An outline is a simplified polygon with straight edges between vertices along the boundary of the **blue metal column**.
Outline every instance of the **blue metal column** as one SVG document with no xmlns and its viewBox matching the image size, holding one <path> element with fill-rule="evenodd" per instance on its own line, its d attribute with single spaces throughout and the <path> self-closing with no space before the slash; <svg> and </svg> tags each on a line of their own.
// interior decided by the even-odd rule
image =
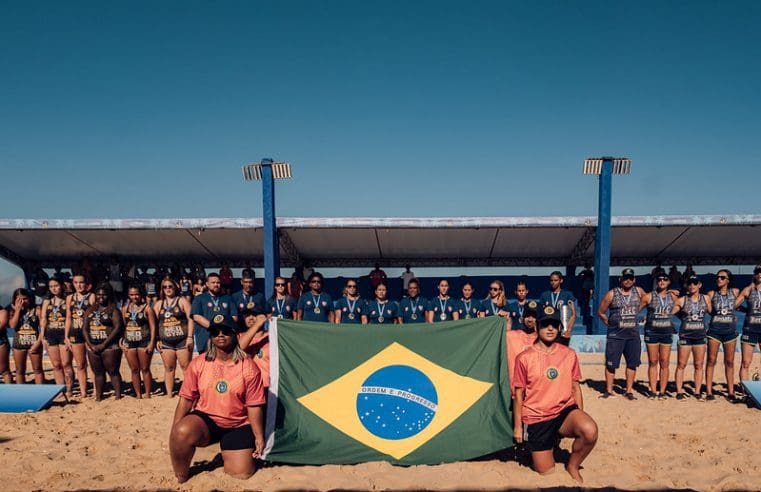
<svg viewBox="0 0 761 492">
<path fill-rule="evenodd" d="M 613 162 L 612 158 L 604 158 L 601 173 L 599 177 L 598 204 L 598 219 L 595 238 L 594 278 L 595 282 L 594 286 L 593 319 L 593 334 L 605 334 L 607 329 L 596 314 L 602 299 L 609 289 L 611 236 L 611 203 Z"/>
<path fill-rule="evenodd" d="M 263 203 L 264 248 L 264 267 L 265 275 L 264 292 L 265 296 L 269 296 L 273 291 L 275 277 L 280 275 L 279 242 L 277 231 L 275 209 L 275 187 L 272 167 L 273 159 L 262 159 L 261 164 L 262 175 Z"/>
</svg>

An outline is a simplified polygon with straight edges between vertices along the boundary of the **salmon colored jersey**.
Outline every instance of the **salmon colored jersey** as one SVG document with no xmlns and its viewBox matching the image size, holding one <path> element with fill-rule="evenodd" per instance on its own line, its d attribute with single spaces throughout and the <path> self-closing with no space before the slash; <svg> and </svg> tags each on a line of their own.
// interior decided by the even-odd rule
<svg viewBox="0 0 761 492">
<path fill-rule="evenodd" d="M 270 371 L 269 364 L 270 360 L 269 353 L 269 338 L 266 332 L 262 333 L 260 332 L 255 335 L 248 347 L 243 349 L 250 355 L 260 371 L 263 385 L 265 389 L 269 387 L 270 383 Z M 237 336 L 240 338 L 242 333 Z"/>
<path fill-rule="evenodd" d="M 507 345 L 507 349 L 508 371 L 511 390 L 514 390 L 515 386 L 513 379 L 516 358 L 523 351 L 531 347 L 536 340 L 536 332 L 528 333 L 522 330 L 508 330 L 506 335 Z"/>
<path fill-rule="evenodd" d="M 516 360 L 514 374 L 514 387 L 526 389 L 523 404 L 522 420 L 526 425 L 550 420 L 558 416 L 564 408 L 576 403 L 573 393 L 573 382 L 581 380 L 581 375 L 577 355 L 573 350 L 556 342 L 549 352 L 539 351 L 533 346 L 519 354 Z"/>
<path fill-rule="evenodd" d="M 195 409 L 207 414 L 218 425 L 223 428 L 234 428 L 249 424 L 247 407 L 262 405 L 266 402 L 260 372 L 253 360 L 248 357 L 236 363 L 232 361 L 206 361 L 204 355 L 200 355 L 191 361 L 184 375 L 184 380 L 179 395 L 184 398 L 195 402 Z"/>
</svg>

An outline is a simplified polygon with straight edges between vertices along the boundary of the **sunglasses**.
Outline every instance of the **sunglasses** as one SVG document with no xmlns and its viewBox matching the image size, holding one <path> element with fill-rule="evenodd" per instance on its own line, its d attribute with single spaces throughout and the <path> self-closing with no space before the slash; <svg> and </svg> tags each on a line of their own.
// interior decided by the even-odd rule
<svg viewBox="0 0 761 492">
<path fill-rule="evenodd" d="M 278 287 L 284 287 L 287 285 L 284 283 L 275 283 L 275 286 Z"/>
<path fill-rule="evenodd" d="M 167 289 L 171 289 L 169 288 L 173 289 L 174 287 L 173 285 L 169 284 L 165 285 L 163 285 L 162 288 Z"/>
<path fill-rule="evenodd" d="M 724 275 L 718 275 L 717 274 L 716 279 L 721 280 L 728 280 L 728 276 Z"/>
<path fill-rule="evenodd" d="M 670 280 L 666 277 L 660 277 L 656 279 L 658 280 L 656 281 L 661 282 L 668 281 Z"/>
<path fill-rule="evenodd" d="M 494 291 L 497 292 L 503 290 L 497 287 L 490 287 L 490 291 Z"/>
<path fill-rule="evenodd" d="M 698 280 L 691 280 L 686 283 L 689 285 L 696 285 L 700 284 L 700 281 Z"/>
<path fill-rule="evenodd" d="M 357 285 L 355 284 L 351 285 L 348 285 L 345 287 L 350 288 L 357 288 Z"/>
<path fill-rule="evenodd" d="M 213 329 L 209 330 L 209 334 L 211 337 L 215 337 L 219 335 L 220 334 L 231 337 L 234 335 L 234 331 L 226 328 L 224 329 L 220 329 L 216 328 L 218 329 Z"/>
</svg>

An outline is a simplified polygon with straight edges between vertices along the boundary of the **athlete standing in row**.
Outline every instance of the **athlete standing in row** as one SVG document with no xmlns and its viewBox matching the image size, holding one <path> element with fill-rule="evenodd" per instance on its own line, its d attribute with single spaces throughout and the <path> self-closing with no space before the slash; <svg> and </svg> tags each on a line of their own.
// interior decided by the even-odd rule
<svg viewBox="0 0 761 492">
<path fill-rule="evenodd" d="M 322 290 L 324 280 L 322 274 L 314 272 L 308 277 L 308 285 L 309 291 L 301 295 L 297 306 L 299 319 L 308 321 L 333 323 L 333 302 L 331 297 Z"/>
<path fill-rule="evenodd" d="M 598 311 L 598 317 L 607 327 L 605 358 L 605 378 L 606 388 L 602 398 L 614 397 L 613 388 L 615 373 L 620 364 L 621 357 L 625 357 L 626 365 L 625 375 L 626 379 L 625 396 L 628 400 L 636 399 L 633 392 L 633 387 L 636 371 L 641 362 L 641 344 L 637 320 L 637 315 L 644 305 L 645 292 L 635 284 L 634 270 L 627 268 L 622 271 L 618 287 L 607 292 L 601 301 Z"/>
<path fill-rule="evenodd" d="M 153 310 L 148 303 L 144 300 L 139 285 L 128 286 L 127 295 L 127 301 L 121 309 L 121 313 L 125 324 L 121 347 L 125 355 L 131 371 L 131 380 L 136 399 L 149 398 L 151 394 L 152 376 L 150 367 L 156 340 L 156 318 Z"/>
<path fill-rule="evenodd" d="M 240 283 L 243 289 L 231 295 L 232 299 L 233 314 L 236 316 L 240 331 L 245 331 L 245 322 L 240 314 L 245 310 L 265 314 L 269 311 L 266 300 L 263 294 L 256 291 L 254 286 L 255 278 L 255 272 L 251 269 L 247 269 L 242 272 Z"/>
<path fill-rule="evenodd" d="M 477 318 L 480 307 L 480 301 L 473 298 L 474 289 L 472 284 L 470 282 L 466 282 L 462 288 L 462 296 L 459 301 L 458 311 L 459 319 L 468 319 Z"/>
<path fill-rule="evenodd" d="M 409 280 L 407 288 L 408 297 L 404 298 L 400 303 L 400 309 L 398 322 L 404 324 L 410 324 L 425 323 L 427 320 L 426 314 L 428 301 L 420 296 L 420 284 L 418 278 L 414 278 Z"/>
<path fill-rule="evenodd" d="M 711 304 L 707 296 L 699 292 L 702 284 L 698 277 L 693 275 L 687 279 L 687 294 L 676 301 L 673 314 L 679 313 L 682 321 L 679 334 L 677 367 L 675 377 L 677 394 L 676 399 L 682 401 L 686 399 L 683 389 L 684 377 L 684 372 L 691 354 L 693 359 L 694 371 L 694 388 L 695 394 L 700 401 L 704 400 L 702 393 L 702 384 L 706 346 L 706 320 L 711 311 Z"/>
<path fill-rule="evenodd" d="M 67 296 L 66 303 L 65 341 L 67 350 L 62 352 L 62 363 L 67 384 L 66 393 L 68 397 L 72 396 L 73 375 L 72 357 L 77 366 L 76 372 L 81 398 L 87 397 L 87 365 L 85 339 L 82 331 L 85 313 L 95 302 L 95 295 L 87 292 L 87 286 L 85 277 L 81 272 L 72 276 L 72 285 L 75 292 Z"/>
<path fill-rule="evenodd" d="M 389 301 L 387 297 L 387 286 L 382 282 L 375 287 L 374 293 L 375 295 L 374 300 L 366 302 L 362 315 L 362 324 L 396 324 L 399 316 L 399 305 L 394 301 Z"/>
<path fill-rule="evenodd" d="M 65 348 L 65 334 L 66 304 L 63 283 L 55 276 L 49 279 L 47 284 L 49 297 L 43 301 L 41 308 L 40 325 L 41 336 L 52 367 L 55 383 L 61 385 L 66 384 L 62 361 L 62 352 Z"/>
<path fill-rule="evenodd" d="M 570 316 L 567 320 L 563 320 L 562 332 L 558 341 L 567 346 L 570 344 L 570 339 L 576 319 L 576 299 L 570 291 L 561 289 L 564 281 L 564 277 L 560 271 L 553 271 L 549 278 L 550 290 L 542 293 L 539 302 L 540 306 L 551 306 L 557 310 L 562 314 L 563 310 L 563 306 L 567 306 L 570 311 Z"/>
<path fill-rule="evenodd" d="M 206 292 L 205 292 L 193 299 L 191 310 L 193 320 L 196 325 L 200 325 L 203 329 L 194 330 L 193 334 L 195 347 L 200 354 L 207 350 L 209 337 L 207 329 L 211 321 L 215 316 L 221 315 L 235 318 L 231 298 L 223 293 L 219 274 L 211 272 L 208 276 L 206 282 Z"/>
<path fill-rule="evenodd" d="M 674 331 L 673 312 L 677 297 L 676 293 L 670 289 L 670 278 L 664 274 L 659 274 L 655 280 L 656 286 L 655 290 L 645 295 L 642 300 L 642 304 L 646 305 L 647 311 L 644 338 L 648 354 L 648 364 L 649 398 L 665 399 L 670 367 L 670 357 L 672 348 Z"/>
<path fill-rule="evenodd" d="M 334 317 L 335 324 L 362 324 L 362 314 L 364 313 L 365 301 L 358 295 L 358 284 L 356 279 L 351 278 L 346 280 L 344 287 L 344 296 L 335 302 Z"/>
<path fill-rule="evenodd" d="M 737 339 L 735 305 L 740 293 L 738 289 L 732 287 L 732 273 L 726 269 L 717 271 L 716 280 L 716 290 L 709 291 L 708 298 L 711 305 L 712 316 L 707 333 L 707 357 L 705 373 L 706 389 L 706 400 L 711 401 L 716 400 L 713 391 L 713 381 L 714 371 L 717 363 L 719 348 L 723 349 L 723 359 L 727 389 L 727 397 L 731 402 L 735 402 L 734 373 L 734 363 Z"/>
<path fill-rule="evenodd" d="M 752 363 L 753 355 L 756 345 L 761 351 L 761 264 L 754 268 L 752 283 L 743 289 L 736 300 L 736 307 L 739 307 L 744 301 L 747 302 L 746 316 L 743 325 L 741 339 L 742 360 L 739 375 L 740 381 L 745 381 L 750 379 L 750 368 Z"/>
<path fill-rule="evenodd" d="M 122 353 L 118 344 L 123 332 L 123 321 L 120 312 L 114 303 L 112 290 L 109 283 L 102 283 L 95 291 L 95 304 L 89 307 L 84 316 L 83 333 L 87 350 L 87 354 L 94 376 L 95 399 L 100 402 L 103 397 L 106 372 L 109 375 L 116 400 L 121 399 L 121 377 L 119 371 Z"/>
<path fill-rule="evenodd" d="M 157 347 L 161 356 L 164 367 L 164 376 L 165 392 L 168 397 L 174 397 L 174 387 L 176 366 L 178 362 L 183 371 L 187 369 L 193 354 L 195 325 L 191 313 L 191 304 L 186 298 L 178 296 L 178 286 L 171 277 L 164 277 L 161 282 L 161 289 L 160 300 L 153 305 L 153 310 L 158 319 L 158 340 Z"/>
<path fill-rule="evenodd" d="M 0 307 L 0 375 L 2 376 L 4 384 L 12 384 L 12 378 L 10 370 L 10 350 L 9 339 L 7 334 L 8 320 L 8 312 L 4 307 Z"/>
<path fill-rule="evenodd" d="M 448 295 L 449 283 L 447 279 L 440 279 L 437 285 L 438 295 L 429 301 L 427 309 L 427 323 L 434 323 L 459 319 L 459 313 L 457 310 L 456 302 Z"/>
<path fill-rule="evenodd" d="M 511 324 L 511 329 L 516 330 L 521 330 L 524 328 L 523 323 L 524 311 L 527 304 L 529 302 L 527 298 L 529 291 L 525 282 L 521 280 L 517 284 L 515 290 L 516 300 L 508 303 L 507 309 L 510 314 Z"/>
<path fill-rule="evenodd" d="M 493 280 L 490 284 L 488 297 L 481 302 L 481 306 L 479 309 L 479 317 L 495 316 L 499 316 L 506 319 L 507 327 L 510 328 L 511 319 L 503 283 L 499 280 Z"/>
<path fill-rule="evenodd" d="M 26 289 L 20 288 L 13 292 L 9 315 L 9 327 L 16 331 L 13 340 L 13 355 L 16 371 L 15 384 L 24 384 L 26 379 L 27 356 L 31 362 L 36 385 L 44 383 L 44 374 L 42 366 L 42 340 L 40 336 L 40 312 L 34 301 L 34 294 Z"/>
<path fill-rule="evenodd" d="M 268 301 L 271 311 L 271 317 L 282 319 L 298 319 L 297 306 L 297 300 L 289 295 L 287 289 L 287 280 L 283 277 L 277 277 L 274 279 L 273 294 Z"/>
</svg>

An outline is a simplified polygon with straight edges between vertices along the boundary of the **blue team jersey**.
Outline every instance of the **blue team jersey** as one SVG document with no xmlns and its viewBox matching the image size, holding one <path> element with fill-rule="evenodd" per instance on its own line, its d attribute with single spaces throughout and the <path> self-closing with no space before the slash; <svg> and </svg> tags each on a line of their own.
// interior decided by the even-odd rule
<svg viewBox="0 0 761 492">
<path fill-rule="evenodd" d="M 359 297 L 354 301 L 350 301 L 346 296 L 334 302 L 335 305 L 334 310 L 339 312 L 340 318 L 340 322 L 343 324 L 361 324 L 361 316 L 364 311 L 365 301 Z"/>
<path fill-rule="evenodd" d="M 263 294 L 259 293 L 255 293 L 248 295 L 243 293 L 243 290 L 232 294 L 232 315 L 237 316 L 244 310 L 249 310 L 254 312 L 257 314 L 267 314 L 269 311 L 269 307 Z"/>
<path fill-rule="evenodd" d="M 279 300 L 274 296 L 269 299 L 268 304 L 272 317 L 283 319 L 294 319 L 294 314 L 297 309 L 297 301 L 295 298 L 288 296 Z"/>
<path fill-rule="evenodd" d="M 482 301 L 472 298 L 468 302 L 462 297 L 458 302 L 457 310 L 459 314 L 459 319 L 465 319 L 476 318 Z"/>
<path fill-rule="evenodd" d="M 297 310 L 303 310 L 302 320 L 320 322 L 329 322 L 328 314 L 333 310 L 333 302 L 331 297 L 324 292 L 316 295 L 309 292 L 302 295 L 298 301 Z"/>
<path fill-rule="evenodd" d="M 483 313 L 487 317 L 491 316 L 495 316 L 501 310 L 507 311 L 508 307 L 508 303 L 501 307 L 497 305 L 488 298 L 481 301 L 479 312 Z"/>
<path fill-rule="evenodd" d="M 365 303 L 363 314 L 367 317 L 370 324 L 393 324 L 399 315 L 399 305 L 394 301 L 387 301 L 384 303 L 380 303 L 376 300 L 370 300 Z"/>
<path fill-rule="evenodd" d="M 527 298 L 522 305 L 516 300 L 508 302 L 506 309 L 509 313 L 509 315 L 512 321 L 512 329 L 522 329 L 525 327 L 523 323 L 523 313 L 525 308 L 530 301 Z"/>
<path fill-rule="evenodd" d="M 454 319 L 453 315 L 457 310 L 460 301 L 450 298 L 442 299 L 438 296 L 429 301 L 427 310 L 433 312 L 433 322 L 439 322 L 452 320 Z"/>
<path fill-rule="evenodd" d="M 233 311 L 232 300 L 228 295 L 214 296 L 208 292 L 204 292 L 193 299 L 191 310 L 191 315 L 200 315 L 210 322 L 211 322 L 216 315 L 233 316 Z M 209 336 L 206 328 L 200 327 L 194 330 L 194 342 L 196 349 L 200 352 L 204 352 L 207 348 Z"/>
<path fill-rule="evenodd" d="M 428 301 L 419 296 L 413 299 L 409 297 L 402 300 L 400 304 L 400 310 L 399 314 L 404 324 L 425 323 L 425 314 L 427 310 Z"/>
<path fill-rule="evenodd" d="M 559 310 L 564 304 L 567 305 L 576 304 L 576 300 L 571 292 L 566 290 L 561 289 L 559 293 L 554 293 L 551 291 L 544 291 L 540 297 L 539 303 L 541 307 L 551 306 Z"/>
</svg>

